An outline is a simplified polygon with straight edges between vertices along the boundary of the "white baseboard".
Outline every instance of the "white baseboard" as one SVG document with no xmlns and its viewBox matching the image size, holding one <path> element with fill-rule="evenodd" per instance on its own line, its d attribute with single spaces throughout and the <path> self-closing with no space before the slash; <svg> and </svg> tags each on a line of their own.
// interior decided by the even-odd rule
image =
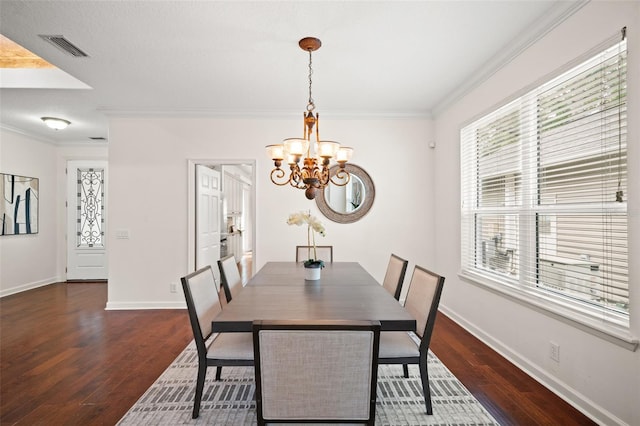
<svg viewBox="0 0 640 426">
<path fill-rule="evenodd" d="M 23 284 L 18 286 L 6 289 L 0 290 L 0 298 L 14 294 L 37 288 L 48 285 L 53 284 L 57 282 L 61 282 L 61 279 L 54 277 L 45 279 L 30 283 Z"/>
<path fill-rule="evenodd" d="M 529 359 L 514 351 L 509 347 L 477 327 L 456 312 L 449 309 L 446 306 L 440 305 L 439 310 L 484 343 L 490 347 L 534 379 L 595 422 L 602 425 L 611 425 L 628 426 L 625 422 L 593 401 L 587 398 L 579 392 L 558 379 L 536 364 L 532 363 Z"/>
<path fill-rule="evenodd" d="M 186 302 L 163 302 L 155 301 L 153 302 L 107 302 L 105 310 L 140 310 L 163 309 L 186 309 Z"/>
</svg>

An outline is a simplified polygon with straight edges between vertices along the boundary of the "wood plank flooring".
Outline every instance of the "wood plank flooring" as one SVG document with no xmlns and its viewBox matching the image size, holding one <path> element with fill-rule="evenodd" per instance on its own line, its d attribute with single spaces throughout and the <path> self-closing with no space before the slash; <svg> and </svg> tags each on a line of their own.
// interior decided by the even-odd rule
<svg viewBox="0 0 640 426">
<path fill-rule="evenodd" d="M 186 310 L 122 311 L 106 311 L 107 284 L 58 283 L 0 299 L 0 425 L 114 425 L 193 338 Z"/>
<path fill-rule="evenodd" d="M 595 423 L 519 369 L 439 311 L 436 321 L 430 347 L 432 351 L 502 425 L 533 426 L 547 425 L 552 426 L 560 426 L 595 425 Z"/>
<path fill-rule="evenodd" d="M 0 299 L 0 425 L 114 425 L 185 347 L 192 337 L 186 310 L 106 311 L 107 285 L 103 283 L 58 283 Z M 587 425 L 595 424 L 533 380 L 441 313 L 437 320 L 431 346 L 434 352 L 502 425 Z"/>
</svg>

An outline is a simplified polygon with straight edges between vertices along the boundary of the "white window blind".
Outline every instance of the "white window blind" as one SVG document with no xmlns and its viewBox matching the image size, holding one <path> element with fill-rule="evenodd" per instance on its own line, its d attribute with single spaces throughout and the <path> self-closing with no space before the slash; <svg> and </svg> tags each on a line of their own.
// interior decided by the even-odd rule
<svg viewBox="0 0 640 426">
<path fill-rule="evenodd" d="M 515 290 L 544 304 L 560 306 L 628 327 L 629 297 L 627 238 L 627 187 L 626 42 L 624 38 L 574 68 L 550 80 L 461 129 L 461 191 L 462 203 L 461 266 L 463 274 Z"/>
</svg>

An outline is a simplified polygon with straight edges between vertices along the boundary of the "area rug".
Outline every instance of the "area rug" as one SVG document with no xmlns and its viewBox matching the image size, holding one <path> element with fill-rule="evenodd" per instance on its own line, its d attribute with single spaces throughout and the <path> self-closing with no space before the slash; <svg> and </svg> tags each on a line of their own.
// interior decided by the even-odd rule
<svg viewBox="0 0 640 426">
<path fill-rule="evenodd" d="M 256 425 L 254 373 L 253 367 L 223 367 L 221 381 L 215 381 L 215 368 L 208 368 L 199 419 L 191 419 L 197 369 L 197 353 L 192 341 L 118 423 L 119 426 L 204 424 L 211 425 Z M 402 367 L 398 365 L 379 365 L 376 416 L 376 425 L 498 426 L 497 422 L 441 362 L 431 351 L 428 360 L 433 408 L 433 416 L 426 415 L 418 367 L 409 365 L 410 379 L 402 376 Z"/>
</svg>

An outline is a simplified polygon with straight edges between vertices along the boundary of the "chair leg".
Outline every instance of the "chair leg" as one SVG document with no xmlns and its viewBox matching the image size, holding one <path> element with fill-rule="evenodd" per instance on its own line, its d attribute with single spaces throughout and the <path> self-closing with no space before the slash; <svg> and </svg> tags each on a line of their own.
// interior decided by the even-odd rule
<svg viewBox="0 0 640 426">
<path fill-rule="evenodd" d="M 199 417 L 199 412 L 203 391 L 206 374 L 207 366 L 205 362 L 199 361 L 197 380 L 195 396 L 194 401 L 194 406 L 192 416 L 193 420 Z"/>
<path fill-rule="evenodd" d="M 409 378 L 408 367 L 408 365 L 407 364 L 403 364 L 403 370 L 404 376 L 405 378 Z"/>
<path fill-rule="evenodd" d="M 217 365 L 216 372 L 215 380 L 218 381 L 221 379 L 221 375 L 222 367 Z"/>
<path fill-rule="evenodd" d="M 423 390 L 425 401 L 426 412 L 429 416 L 433 414 L 430 389 L 429 381 L 426 358 L 420 362 L 420 371 Z"/>
</svg>

